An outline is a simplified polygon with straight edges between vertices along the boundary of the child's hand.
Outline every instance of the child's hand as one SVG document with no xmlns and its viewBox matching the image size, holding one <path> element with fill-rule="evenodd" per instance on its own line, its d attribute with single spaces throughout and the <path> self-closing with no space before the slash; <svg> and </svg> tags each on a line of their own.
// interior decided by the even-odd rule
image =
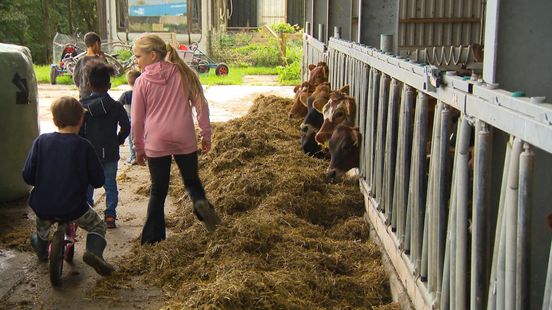
<svg viewBox="0 0 552 310">
<path fill-rule="evenodd" d="M 202 138 L 200 142 L 201 144 L 201 149 L 202 153 L 208 153 L 210 151 L 211 147 L 211 142 L 203 139 Z"/>
<path fill-rule="evenodd" d="M 136 154 L 136 164 L 141 166 L 145 166 L 146 157 L 145 154 Z"/>
</svg>

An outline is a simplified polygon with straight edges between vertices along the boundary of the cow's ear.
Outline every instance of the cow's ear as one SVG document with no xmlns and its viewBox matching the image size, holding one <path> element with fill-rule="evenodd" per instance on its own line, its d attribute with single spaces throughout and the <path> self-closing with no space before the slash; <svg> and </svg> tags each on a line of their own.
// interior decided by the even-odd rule
<svg viewBox="0 0 552 310">
<path fill-rule="evenodd" d="M 358 127 L 354 127 L 352 130 L 354 145 L 355 146 L 359 146 L 361 139 L 361 135 Z"/>
<path fill-rule="evenodd" d="M 315 101 L 313 97 L 312 96 L 308 96 L 306 101 L 307 105 L 307 108 L 309 108 L 313 107 L 313 102 Z"/>
<path fill-rule="evenodd" d="M 319 112 L 322 113 L 324 105 L 328 102 L 328 101 L 324 99 L 319 98 L 315 100 L 314 100 L 312 104 L 314 109 L 315 109 Z"/>
<path fill-rule="evenodd" d="M 308 69 L 310 70 L 308 71 L 312 71 L 315 67 L 316 69 L 316 65 L 314 64 L 309 64 Z"/>
<path fill-rule="evenodd" d="M 293 93 L 297 93 L 298 91 L 301 87 L 301 85 L 297 85 L 298 86 L 295 86 L 293 91 L 295 92 Z"/>
<path fill-rule="evenodd" d="M 354 116 L 356 112 L 356 106 L 354 98 L 350 97 L 347 97 L 345 100 L 344 104 L 346 111 L 347 115 L 352 116 Z"/>
<path fill-rule="evenodd" d="M 322 114 L 324 114 L 324 111 L 329 108 L 329 101 L 326 101 L 322 99 L 318 99 L 313 102 L 313 106 L 316 110 Z"/>
<path fill-rule="evenodd" d="M 349 95 L 350 87 L 350 85 L 348 84 L 344 86 L 340 89 L 339 88 L 339 92 L 345 93 L 345 94 Z"/>
</svg>

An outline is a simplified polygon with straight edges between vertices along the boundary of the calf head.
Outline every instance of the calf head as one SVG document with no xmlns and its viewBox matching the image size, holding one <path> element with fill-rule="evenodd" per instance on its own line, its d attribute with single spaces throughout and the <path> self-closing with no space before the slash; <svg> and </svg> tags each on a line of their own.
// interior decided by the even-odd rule
<svg viewBox="0 0 552 310">
<path fill-rule="evenodd" d="M 289 112 L 288 117 L 304 117 L 307 113 L 307 105 L 306 101 L 308 97 L 312 94 L 314 90 L 314 86 L 308 82 L 304 82 L 300 85 L 297 85 L 294 89 L 295 95 L 292 106 Z"/>
<path fill-rule="evenodd" d="M 335 128 L 342 123 L 350 126 L 354 124 L 354 119 L 356 111 L 356 106 L 354 98 L 347 95 L 350 86 L 346 85 L 342 89 L 332 92 L 329 100 L 323 107 L 322 111 L 324 119 L 320 129 L 315 138 L 319 144 L 324 144 L 331 136 Z"/>
<path fill-rule="evenodd" d="M 307 100 L 307 107 L 308 111 L 300 128 L 301 145 L 305 154 L 319 158 L 325 157 L 325 152 L 323 152 L 319 144 L 315 140 L 315 136 L 321 126 L 323 122 L 323 116 L 313 105 L 315 100 L 313 96 L 309 96 Z"/>
<path fill-rule="evenodd" d="M 329 150 L 331 158 L 329 167 L 327 168 L 326 179 L 329 182 L 339 181 L 344 174 L 351 169 L 359 166 L 359 153 L 361 137 L 359 129 L 344 125 L 339 125 L 334 131 L 329 141 Z"/>
<path fill-rule="evenodd" d="M 324 62 L 320 62 L 316 65 L 312 64 L 310 64 L 308 68 L 310 69 L 308 82 L 315 86 L 328 81 L 329 71 L 328 65 Z"/>
</svg>

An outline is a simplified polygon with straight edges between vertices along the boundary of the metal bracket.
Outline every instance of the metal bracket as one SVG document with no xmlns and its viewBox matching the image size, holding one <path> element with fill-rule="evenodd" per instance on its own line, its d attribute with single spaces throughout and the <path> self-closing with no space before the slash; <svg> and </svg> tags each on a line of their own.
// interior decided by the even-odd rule
<svg viewBox="0 0 552 310">
<path fill-rule="evenodd" d="M 440 71 L 438 67 L 432 65 L 428 65 L 424 67 L 424 85 L 425 89 L 424 90 L 430 91 L 434 91 L 441 86 L 442 79 L 440 75 Z"/>
</svg>

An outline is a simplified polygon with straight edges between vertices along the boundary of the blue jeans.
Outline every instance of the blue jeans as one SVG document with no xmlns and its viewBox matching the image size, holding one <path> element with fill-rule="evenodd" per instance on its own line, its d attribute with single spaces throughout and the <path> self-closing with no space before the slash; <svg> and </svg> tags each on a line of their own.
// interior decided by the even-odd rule
<svg viewBox="0 0 552 310">
<path fill-rule="evenodd" d="M 136 158 L 135 152 L 133 146 L 132 138 L 132 134 L 130 133 L 127 139 L 128 139 L 128 141 L 130 152 L 130 161 L 134 161 Z"/>
<path fill-rule="evenodd" d="M 106 194 L 106 209 L 104 215 L 107 216 L 112 216 L 116 217 L 116 208 L 118 204 L 118 191 L 116 179 L 117 172 L 118 166 L 118 161 L 103 163 L 103 167 L 105 176 L 105 182 L 104 187 Z M 89 186 L 87 194 L 87 202 L 92 206 L 94 206 L 94 202 L 93 198 L 94 188 L 91 186 Z"/>
</svg>

